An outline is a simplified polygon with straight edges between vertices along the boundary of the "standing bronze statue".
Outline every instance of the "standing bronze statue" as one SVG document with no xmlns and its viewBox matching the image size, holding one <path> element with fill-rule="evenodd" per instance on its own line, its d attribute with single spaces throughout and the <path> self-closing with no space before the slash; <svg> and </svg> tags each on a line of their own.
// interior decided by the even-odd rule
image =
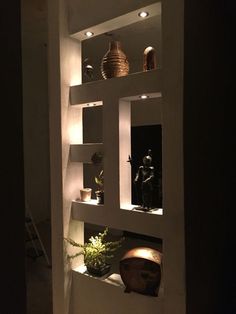
<svg viewBox="0 0 236 314">
<path fill-rule="evenodd" d="M 137 208 L 146 211 L 150 210 L 152 207 L 152 200 L 153 188 L 154 172 L 154 168 L 152 165 L 152 163 L 151 150 L 148 150 L 148 154 L 143 158 L 143 165 L 140 166 L 135 177 L 134 182 L 135 185 L 139 183 L 140 183 L 141 187 L 142 201 L 141 207 Z"/>
</svg>

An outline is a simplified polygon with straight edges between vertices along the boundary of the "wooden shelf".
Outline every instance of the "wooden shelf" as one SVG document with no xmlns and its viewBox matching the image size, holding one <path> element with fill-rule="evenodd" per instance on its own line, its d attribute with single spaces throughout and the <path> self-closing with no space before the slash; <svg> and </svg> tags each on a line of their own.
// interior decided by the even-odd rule
<svg viewBox="0 0 236 314">
<path fill-rule="evenodd" d="M 92 200 L 88 202 L 84 202 L 78 201 L 77 200 L 72 202 L 72 219 L 82 221 L 86 223 L 88 223 L 105 226 L 109 226 L 110 221 L 108 208 L 103 204 L 97 204 L 97 200 Z"/>
<path fill-rule="evenodd" d="M 149 95 L 150 98 L 154 98 L 161 97 L 161 92 L 162 88 L 161 83 L 161 69 L 157 69 L 144 72 L 140 72 L 131 74 L 126 76 L 90 82 L 75 86 L 71 86 L 70 91 L 70 101 L 71 105 L 82 105 L 93 102 L 99 102 L 108 97 L 110 97 L 110 92 L 113 99 L 114 96 L 118 99 L 133 100 L 137 100 L 140 95 L 144 94 Z"/>
<path fill-rule="evenodd" d="M 154 212 L 147 213 L 145 212 L 126 209 L 120 209 L 119 205 L 108 206 L 105 201 L 105 205 L 96 204 L 96 200 L 92 200 L 89 202 L 72 201 L 72 219 L 80 221 L 87 223 L 95 224 L 103 226 L 107 226 L 115 229 L 128 231 L 158 238 L 163 238 L 164 226 L 164 221 L 161 208 L 154 214 Z M 133 223 L 135 220 L 135 224 Z"/>
<path fill-rule="evenodd" d="M 121 314 L 130 314 L 134 308 L 136 314 L 144 314 L 144 308 L 146 313 L 156 313 L 163 314 L 163 300 L 164 298 L 161 294 L 161 289 L 158 297 L 147 296 L 133 292 L 129 293 L 124 293 L 124 289 L 119 274 L 113 274 L 107 278 L 101 279 L 84 274 L 83 267 L 78 268 L 73 270 L 73 281 L 72 304 L 73 313 L 76 313 L 77 309 L 81 307 L 85 310 L 84 314 L 89 314 L 94 313 L 94 309 L 96 309 L 96 313 L 104 313 Z M 114 304 L 114 300 L 116 300 L 116 307 Z"/>
<path fill-rule="evenodd" d="M 151 215 L 163 215 L 163 209 L 161 208 L 154 208 L 149 211 L 144 212 L 146 211 L 140 210 L 137 208 L 140 206 L 129 204 L 131 205 L 126 205 L 121 208 L 123 210 L 127 210 L 132 212 L 137 213 L 137 212 Z"/>
<path fill-rule="evenodd" d="M 163 211 L 162 210 L 161 208 L 158 212 L 159 214 L 148 213 L 141 211 L 139 211 L 124 209 L 119 210 L 120 216 L 119 218 L 122 224 L 123 229 L 122 230 L 138 233 L 162 239 L 164 236 L 164 216 L 159 213 Z M 134 220 L 135 222 L 135 227 L 134 224 Z"/>
<path fill-rule="evenodd" d="M 96 152 L 100 152 L 103 153 L 103 144 L 101 143 L 86 143 L 84 144 L 74 144 L 70 145 L 70 161 L 75 162 L 92 163 L 91 159 L 92 155 Z"/>
</svg>

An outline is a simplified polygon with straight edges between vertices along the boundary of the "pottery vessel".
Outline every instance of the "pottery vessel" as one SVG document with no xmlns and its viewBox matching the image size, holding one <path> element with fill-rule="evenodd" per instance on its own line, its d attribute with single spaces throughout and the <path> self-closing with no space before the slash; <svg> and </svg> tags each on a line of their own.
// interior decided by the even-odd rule
<svg viewBox="0 0 236 314">
<path fill-rule="evenodd" d="M 111 41 L 109 44 L 109 49 L 105 55 L 104 56 L 101 63 L 101 72 L 103 79 L 107 79 L 115 77 L 119 77 L 128 75 L 129 71 L 129 63 L 125 54 L 122 50 L 121 47 L 121 43 L 118 41 Z"/>
<path fill-rule="evenodd" d="M 123 257 L 120 261 L 120 274 L 123 281 L 125 285 L 125 292 L 129 292 L 133 291 L 141 294 L 153 296 L 158 296 L 159 289 L 161 278 L 161 266 L 162 254 L 158 251 L 154 249 L 146 247 L 138 247 L 128 251 Z"/>
<path fill-rule="evenodd" d="M 104 191 L 95 191 L 97 202 L 97 204 L 104 204 Z"/>
<path fill-rule="evenodd" d="M 92 189 L 90 188 L 84 188 L 80 190 L 80 200 L 86 202 L 91 200 L 91 195 Z"/>
</svg>

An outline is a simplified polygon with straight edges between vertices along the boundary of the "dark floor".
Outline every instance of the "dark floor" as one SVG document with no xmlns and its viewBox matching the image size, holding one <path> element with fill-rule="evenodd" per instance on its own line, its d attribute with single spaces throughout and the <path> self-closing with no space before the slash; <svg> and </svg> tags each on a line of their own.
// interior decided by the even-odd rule
<svg viewBox="0 0 236 314">
<path fill-rule="evenodd" d="M 52 273 L 51 266 L 47 262 L 46 258 L 42 255 L 38 257 L 33 258 L 35 251 L 33 248 L 32 242 L 28 241 L 26 244 L 26 273 L 27 295 L 27 314 L 52 314 Z M 51 265 L 51 232 L 50 221 L 43 221 L 36 226 L 40 236 L 42 242 L 45 248 L 50 263 Z M 37 238 L 34 241 L 40 251 L 41 247 Z"/>
</svg>

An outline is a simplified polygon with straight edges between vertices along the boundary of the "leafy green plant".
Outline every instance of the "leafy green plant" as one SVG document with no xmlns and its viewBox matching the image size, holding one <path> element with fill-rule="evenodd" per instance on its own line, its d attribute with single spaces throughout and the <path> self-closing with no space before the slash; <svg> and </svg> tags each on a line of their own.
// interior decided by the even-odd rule
<svg viewBox="0 0 236 314">
<path fill-rule="evenodd" d="M 104 183 L 104 172 L 105 171 L 101 170 L 98 176 L 95 176 L 95 182 L 98 186 L 99 187 L 99 191 L 103 191 Z"/>
<path fill-rule="evenodd" d="M 100 204 L 104 204 L 104 172 L 105 171 L 101 170 L 98 176 L 95 176 L 95 181 L 98 187 L 98 188 L 95 192 L 97 200 L 97 203 Z"/>
<path fill-rule="evenodd" d="M 113 254 L 120 246 L 124 239 L 122 236 L 121 240 L 108 242 L 108 241 L 104 240 L 108 233 L 108 227 L 106 227 L 104 231 L 96 236 L 91 236 L 88 243 L 82 244 L 78 243 L 73 240 L 69 238 L 64 238 L 68 243 L 73 246 L 81 249 L 79 252 L 73 255 L 67 255 L 69 259 L 71 259 L 84 254 L 84 264 L 86 265 L 87 269 L 91 268 L 97 270 L 98 270 L 104 267 L 108 264 L 108 260 L 115 256 Z"/>
</svg>

